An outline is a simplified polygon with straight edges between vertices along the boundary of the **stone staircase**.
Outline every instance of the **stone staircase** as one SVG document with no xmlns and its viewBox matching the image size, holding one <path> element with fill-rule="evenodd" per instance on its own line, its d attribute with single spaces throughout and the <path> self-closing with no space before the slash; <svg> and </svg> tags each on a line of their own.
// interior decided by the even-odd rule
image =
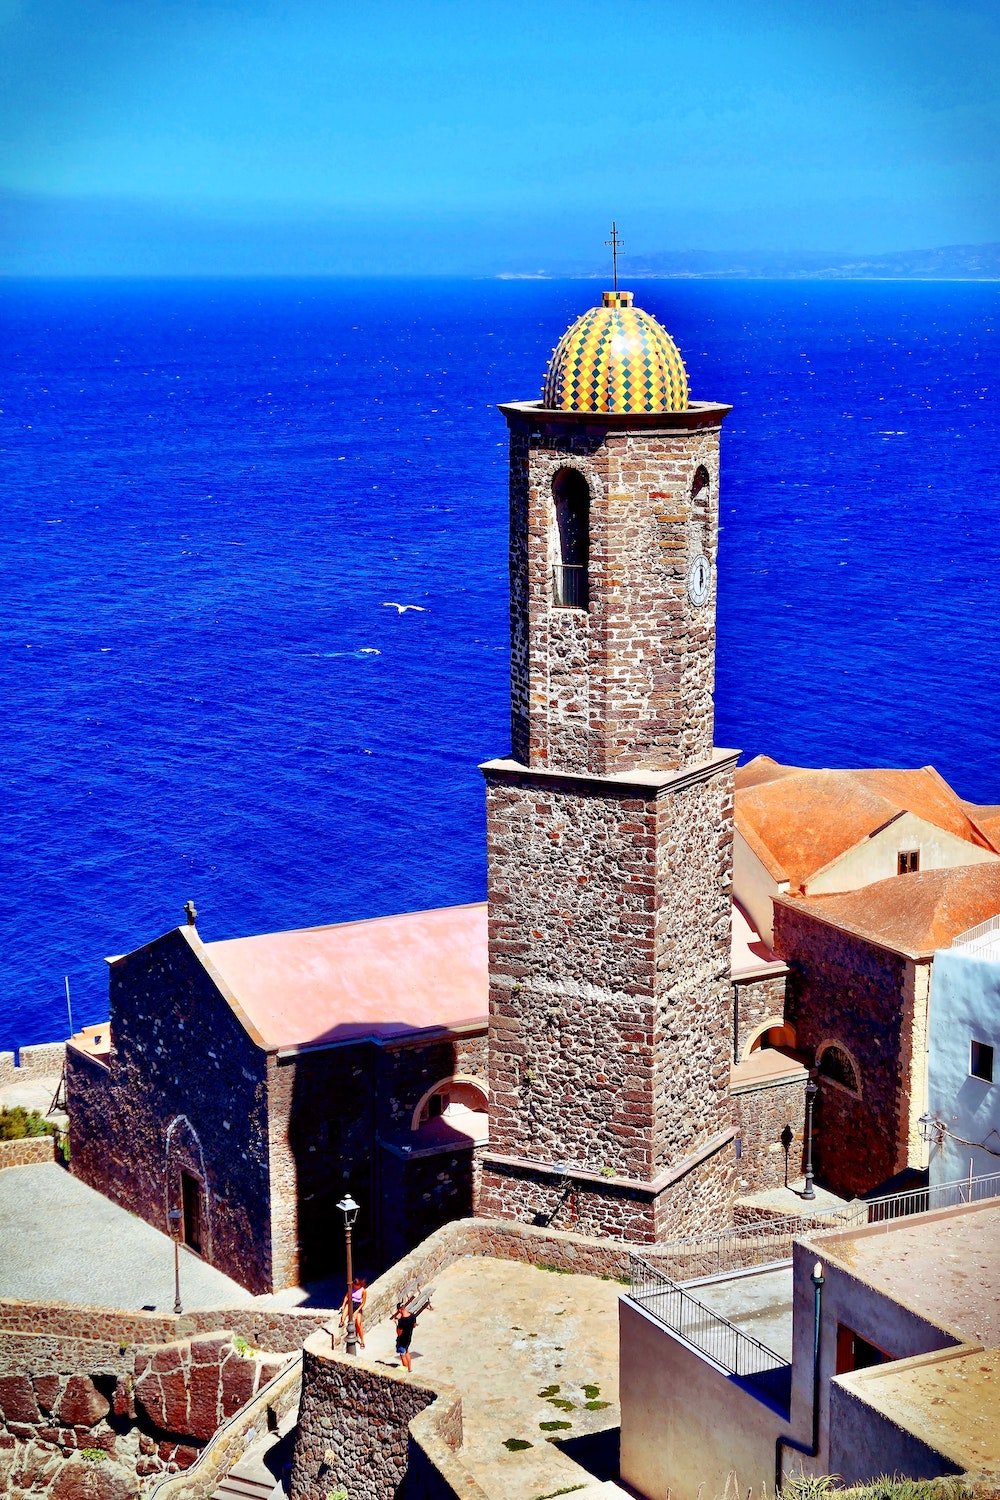
<svg viewBox="0 0 1000 1500">
<path fill-rule="evenodd" d="M 265 1436 L 236 1462 L 226 1475 L 222 1477 L 212 1495 L 212 1500 L 283 1500 L 285 1492 L 282 1482 L 277 1476 L 282 1473 L 290 1456 L 297 1414 L 292 1410 L 282 1421 L 277 1431 Z"/>
</svg>

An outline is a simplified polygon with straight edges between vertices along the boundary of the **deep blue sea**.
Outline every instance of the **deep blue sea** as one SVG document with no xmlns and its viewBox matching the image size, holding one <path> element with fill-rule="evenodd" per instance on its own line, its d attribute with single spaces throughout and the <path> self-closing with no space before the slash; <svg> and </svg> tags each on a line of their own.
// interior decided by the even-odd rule
<svg viewBox="0 0 1000 1500">
<path fill-rule="evenodd" d="M 2 534 L 2 835 L 0 839 L 0 1048 L 65 1035 L 64 975 L 69 975 L 76 1025 L 106 1015 L 106 956 L 138 945 L 179 922 L 191 897 L 206 940 L 483 898 L 483 792 L 477 762 L 507 751 L 506 432 L 496 402 L 536 397 L 551 345 L 600 290 L 591 283 L 320 281 L 0 283 Z M 1000 803 L 998 565 L 1000 285 L 949 283 L 661 283 L 635 284 L 637 299 L 673 332 L 688 365 L 694 397 L 733 403 L 724 436 L 716 742 L 817 765 L 935 765 L 966 798 Z M 422 605 L 400 616 L 384 600 Z"/>
</svg>

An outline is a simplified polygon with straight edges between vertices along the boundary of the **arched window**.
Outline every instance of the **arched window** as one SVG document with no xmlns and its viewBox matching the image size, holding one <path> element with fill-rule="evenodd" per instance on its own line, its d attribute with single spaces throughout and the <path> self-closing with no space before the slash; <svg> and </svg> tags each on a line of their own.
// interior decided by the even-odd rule
<svg viewBox="0 0 1000 1500">
<path fill-rule="evenodd" d="M 553 568 L 553 601 L 556 606 L 587 609 L 589 604 L 589 559 L 590 491 L 584 475 L 573 468 L 562 468 L 553 476 L 552 487 L 555 509 L 557 558 Z"/>
<path fill-rule="evenodd" d="M 857 1066 L 850 1054 L 841 1046 L 831 1043 L 823 1046 L 818 1059 L 818 1070 L 821 1077 L 828 1079 L 854 1094 L 860 1096 L 860 1082 Z"/>
<path fill-rule="evenodd" d="M 416 1131 L 433 1119 L 442 1118 L 456 1124 L 472 1115 L 485 1115 L 487 1111 L 487 1099 L 484 1087 L 474 1079 L 458 1076 L 441 1081 L 423 1095 L 412 1115 L 411 1128 Z"/>
<path fill-rule="evenodd" d="M 707 467 L 699 465 L 696 469 L 691 482 L 691 513 L 695 543 L 705 557 L 711 557 L 711 480 Z"/>
<path fill-rule="evenodd" d="M 747 1056 L 756 1051 L 777 1048 L 796 1049 L 796 1031 L 793 1025 L 777 1017 L 773 1017 L 762 1023 L 752 1032 L 744 1054 Z"/>
</svg>

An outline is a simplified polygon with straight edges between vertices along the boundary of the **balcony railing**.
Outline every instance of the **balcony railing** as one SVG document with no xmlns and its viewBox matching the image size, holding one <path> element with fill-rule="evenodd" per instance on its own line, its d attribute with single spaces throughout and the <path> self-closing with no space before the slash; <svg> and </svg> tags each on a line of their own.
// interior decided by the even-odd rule
<svg viewBox="0 0 1000 1500">
<path fill-rule="evenodd" d="M 782 1368 L 788 1363 L 785 1358 L 699 1301 L 665 1274 L 639 1256 L 630 1255 L 630 1297 L 665 1326 L 675 1332 L 728 1372 L 738 1377 L 747 1377 Z"/>
<path fill-rule="evenodd" d="M 589 588 L 588 567 L 581 565 L 555 565 L 552 570 L 553 576 L 553 601 L 556 606 L 587 610 L 589 602 Z"/>
<path fill-rule="evenodd" d="M 954 948 L 967 949 L 985 958 L 1000 958 L 1000 916 L 994 916 L 954 937 L 952 944 Z"/>
<path fill-rule="evenodd" d="M 832 1210 L 818 1210 L 685 1237 L 650 1248 L 647 1253 L 668 1275 L 683 1281 L 735 1272 L 791 1259 L 794 1237 L 825 1229 L 850 1229 L 894 1221 L 914 1214 L 960 1206 L 1000 1196 L 1000 1172 L 868 1199 L 858 1199 Z"/>
</svg>

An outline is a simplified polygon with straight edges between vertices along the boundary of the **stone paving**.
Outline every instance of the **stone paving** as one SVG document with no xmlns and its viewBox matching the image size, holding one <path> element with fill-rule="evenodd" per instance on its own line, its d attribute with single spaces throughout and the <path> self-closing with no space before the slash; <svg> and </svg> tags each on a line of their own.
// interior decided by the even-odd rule
<svg viewBox="0 0 1000 1500">
<path fill-rule="evenodd" d="M 14 1167 L 0 1171 L 0 1298 L 64 1302 L 82 1305 L 171 1312 L 174 1300 L 173 1246 L 169 1237 L 108 1200 L 55 1164 Z M 244 1304 L 253 1300 L 245 1289 L 182 1247 L 180 1264 L 182 1302 L 185 1309 Z"/>
<path fill-rule="evenodd" d="M 460 1459 L 488 1492 L 513 1500 L 527 1500 L 572 1486 L 592 1484 L 617 1472 L 618 1384 L 618 1302 L 623 1286 L 592 1277 L 560 1274 L 513 1262 L 470 1257 L 449 1267 L 436 1279 L 432 1308 L 420 1315 L 413 1339 L 413 1373 L 422 1380 L 447 1383 L 462 1390 L 464 1439 Z M 387 1321 L 368 1331 L 361 1359 L 376 1365 L 398 1365 L 393 1322 Z"/>
<path fill-rule="evenodd" d="M 50 1107 L 59 1085 L 59 1074 L 53 1075 L 33 1075 L 0 1087 L 0 1108 L 20 1106 L 28 1110 L 37 1110 L 44 1117 L 64 1128 L 68 1125 L 68 1117 L 63 1109 L 49 1114 Z"/>
</svg>

